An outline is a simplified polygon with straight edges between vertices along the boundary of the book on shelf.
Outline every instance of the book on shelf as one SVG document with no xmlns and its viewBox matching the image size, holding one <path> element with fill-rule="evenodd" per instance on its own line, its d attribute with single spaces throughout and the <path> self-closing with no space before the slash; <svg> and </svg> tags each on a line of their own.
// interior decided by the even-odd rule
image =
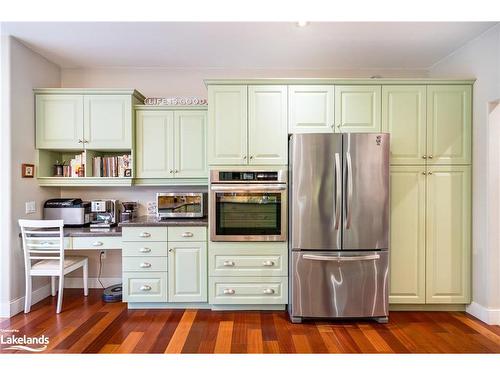
<svg viewBox="0 0 500 375">
<path fill-rule="evenodd" d="M 86 157 L 86 150 L 81 153 L 75 155 L 75 157 L 69 160 L 68 165 L 63 165 L 63 177 L 71 177 L 75 178 L 80 177 L 85 177 Z"/>
<path fill-rule="evenodd" d="M 125 154 L 126 155 L 114 156 L 97 156 L 92 159 L 93 177 L 131 177 L 131 170 L 132 166 L 131 159 L 131 155 Z"/>
</svg>

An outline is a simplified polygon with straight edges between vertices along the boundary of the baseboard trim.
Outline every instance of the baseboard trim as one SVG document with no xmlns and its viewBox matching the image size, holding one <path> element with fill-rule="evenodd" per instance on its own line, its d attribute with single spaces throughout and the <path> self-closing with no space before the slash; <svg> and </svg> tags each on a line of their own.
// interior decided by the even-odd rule
<svg viewBox="0 0 500 375">
<path fill-rule="evenodd" d="M 500 325 L 500 309 L 495 309 L 487 308 L 475 302 L 473 302 L 466 307 L 466 312 L 470 314 L 489 325 Z"/>
<path fill-rule="evenodd" d="M 83 279 L 80 277 L 67 277 L 66 275 L 64 283 L 64 288 L 76 288 L 83 289 Z M 109 286 L 122 283 L 122 279 L 119 277 L 111 277 L 109 278 L 100 278 L 101 281 L 105 288 L 109 287 Z M 99 282 L 97 278 L 88 278 L 88 287 L 94 289 L 103 289 Z"/>
<path fill-rule="evenodd" d="M 462 304 L 389 304 L 389 311 L 466 311 L 466 305 Z"/>
<path fill-rule="evenodd" d="M 257 310 L 282 311 L 286 310 L 286 305 L 282 304 L 224 304 L 215 304 L 210 306 L 213 311 L 255 311 Z"/>
<path fill-rule="evenodd" d="M 49 283 L 33 291 L 32 292 L 32 305 L 33 305 L 50 296 L 51 292 L 51 288 Z M 25 298 L 24 296 L 11 301 L 10 300 L 9 313 L 10 318 L 11 317 L 25 310 L 24 309 Z"/>
<path fill-rule="evenodd" d="M 156 303 L 152 302 L 128 302 L 128 309 L 211 309 L 211 305 L 207 303 L 201 303 L 203 302 L 195 303 L 166 303 L 160 302 Z"/>
</svg>

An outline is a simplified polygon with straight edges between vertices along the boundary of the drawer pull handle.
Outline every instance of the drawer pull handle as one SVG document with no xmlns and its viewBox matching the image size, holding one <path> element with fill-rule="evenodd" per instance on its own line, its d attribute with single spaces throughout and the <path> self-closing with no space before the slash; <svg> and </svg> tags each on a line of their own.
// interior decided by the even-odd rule
<svg viewBox="0 0 500 375">
<path fill-rule="evenodd" d="M 151 251 L 151 249 L 149 248 L 143 248 L 139 249 L 139 252 L 144 253 L 150 253 Z"/>
<path fill-rule="evenodd" d="M 263 290 L 263 293 L 269 295 L 269 294 L 273 294 L 275 293 L 274 289 L 268 288 L 267 288 Z"/>
<path fill-rule="evenodd" d="M 143 268 L 150 268 L 151 266 L 151 264 L 146 262 L 144 262 L 140 264 L 140 267 Z"/>
<path fill-rule="evenodd" d="M 224 261 L 223 264 L 223 266 L 228 267 L 233 267 L 235 264 L 235 262 L 231 261 Z"/>
<path fill-rule="evenodd" d="M 191 232 L 183 232 L 181 236 L 186 238 L 187 237 L 193 237 L 193 233 Z"/>
<path fill-rule="evenodd" d="M 140 290 L 143 291 L 150 291 L 152 289 L 151 286 L 147 285 L 144 285 L 140 287 Z"/>
<path fill-rule="evenodd" d="M 98 246 L 102 246 L 103 244 L 103 242 L 99 241 L 97 241 L 92 244 L 92 245 L 97 247 Z"/>
<path fill-rule="evenodd" d="M 223 294 L 227 295 L 231 295 L 235 294 L 235 290 L 233 289 L 224 289 L 223 292 Z"/>
<path fill-rule="evenodd" d="M 139 236 L 143 238 L 147 238 L 151 236 L 151 234 L 147 232 L 141 232 Z"/>
<path fill-rule="evenodd" d="M 267 260 L 269 261 L 265 261 L 261 264 L 263 264 L 263 266 L 274 266 L 275 263 L 272 261 Z"/>
</svg>

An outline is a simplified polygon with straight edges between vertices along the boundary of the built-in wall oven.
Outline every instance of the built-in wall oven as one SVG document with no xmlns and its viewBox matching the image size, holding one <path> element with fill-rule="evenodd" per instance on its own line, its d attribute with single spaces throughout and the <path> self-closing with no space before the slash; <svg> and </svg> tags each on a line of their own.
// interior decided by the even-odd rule
<svg viewBox="0 0 500 375">
<path fill-rule="evenodd" d="M 209 211 L 210 219 L 210 241 L 286 241 L 287 237 L 287 171 L 284 169 L 272 171 L 240 171 L 212 170 L 210 174 L 210 207 Z"/>
</svg>

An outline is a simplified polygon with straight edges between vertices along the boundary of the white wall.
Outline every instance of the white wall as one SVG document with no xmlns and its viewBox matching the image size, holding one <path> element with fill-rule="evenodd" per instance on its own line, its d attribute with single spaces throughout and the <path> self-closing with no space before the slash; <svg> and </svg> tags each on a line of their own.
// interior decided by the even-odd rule
<svg viewBox="0 0 500 375">
<path fill-rule="evenodd" d="M 496 235 L 500 231 L 499 208 L 491 203 L 497 202 L 500 191 L 496 185 L 500 175 L 500 165 L 493 155 L 500 147 L 500 138 L 492 136 L 496 134 L 488 125 L 489 102 L 500 99 L 500 25 L 497 25 L 436 64 L 430 70 L 430 77 L 476 77 L 473 93 L 473 284 L 473 303 L 469 311 L 482 319 L 496 319 L 496 324 L 500 324 L 500 243 Z"/>
<path fill-rule="evenodd" d="M 10 129 L 10 133 L 2 134 L 2 143 L 5 143 L 6 149 L 2 147 L 2 151 L 11 150 L 2 160 L 2 184 L 6 189 L 2 194 L 2 229 L 4 230 L 2 258 L 9 259 L 9 287 L 10 315 L 17 314 L 22 306 L 24 291 L 24 261 L 17 222 L 21 218 L 38 219 L 42 218 L 42 203 L 47 199 L 60 196 L 60 188 L 42 188 L 38 186 L 36 179 L 21 178 L 21 163 L 36 163 L 34 118 L 34 101 L 33 88 L 40 87 L 60 87 L 61 72 L 59 67 L 28 48 L 14 38 L 9 37 L 6 41 L 8 52 L 8 82 L 2 84 L 4 90 L 7 85 L 9 100 L 9 118 L 5 125 Z M 48 279 L 36 278 L 33 286 L 35 300 L 46 296 Z M 36 214 L 25 215 L 25 201 L 36 200 Z"/>
</svg>

